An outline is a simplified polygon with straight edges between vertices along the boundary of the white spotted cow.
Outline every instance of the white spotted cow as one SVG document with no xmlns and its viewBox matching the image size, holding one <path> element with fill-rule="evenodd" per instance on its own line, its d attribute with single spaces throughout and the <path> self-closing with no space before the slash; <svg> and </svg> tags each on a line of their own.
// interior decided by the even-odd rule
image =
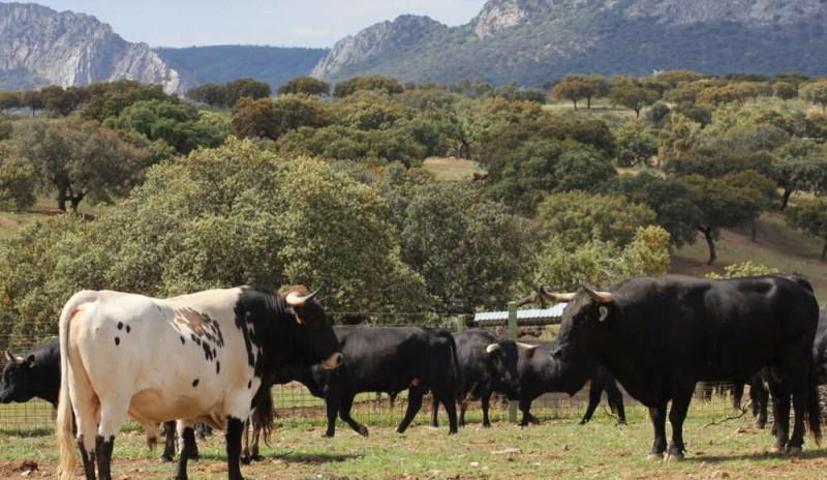
<svg viewBox="0 0 827 480">
<path fill-rule="evenodd" d="M 75 440 L 87 480 L 95 479 L 96 467 L 99 480 L 111 480 L 111 461 L 114 439 L 126 417 L 132 417 L 148 431 L 156 430 L 159 423 L 173 419 L 184 419 L 183 435 L 185 440 L 192 435 L 192 423 L 202 422 L 226 432 L 229 479 L 241 479 L 239 461 L 243 425 L 250 413 L 252 400 L 263 379 L 285 364 L 311 365 L 320 362 L 326 368 L 336 368 L 343 362 L 331 323 L 323 309 L 303 287 L 293 287 L 283 296 L 246 287 L 219 290 L 212 290 L 166 299 L 109 291 L 83 291 L 74 295 L 64 306 L 59 325 L 61 352 L 61 386 L 57 422 L 61 480 L 72 478 L 76 463 Z M 176 479 L 187 479 L 187 454 L 179 457 Z M 77 438 L 72 437 L 72 412 L 78 421 Z"/>
</svg>

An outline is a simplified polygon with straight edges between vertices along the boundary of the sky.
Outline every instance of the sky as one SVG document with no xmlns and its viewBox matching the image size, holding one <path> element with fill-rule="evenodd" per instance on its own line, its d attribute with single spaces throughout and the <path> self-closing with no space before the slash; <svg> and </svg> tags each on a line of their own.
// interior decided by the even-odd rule
<svg viewBox="0 0 827 480">
<path fill-rule="evenodd" d="M 35 2 L 60 11 L 69 10 L 90 14 L 111 25 L 116 32 L 129 41 L 147 43 L 153 46 L 182 46 L 232 44 L 249 44 L 283 46 L 331 47 L 339 39 L 380 21 L 391 20 L 401 14 L 423 14 L 452 26 L 466 23 L 479 12 L 486 0 L 153 0 L 39 0 Z"/>
</svg>

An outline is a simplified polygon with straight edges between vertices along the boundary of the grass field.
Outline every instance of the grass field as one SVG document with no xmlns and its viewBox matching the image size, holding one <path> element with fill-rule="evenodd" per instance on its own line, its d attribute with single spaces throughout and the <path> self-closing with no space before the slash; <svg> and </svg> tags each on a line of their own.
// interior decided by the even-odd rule
<svg viewBox="0 0 827 480">
<path fill-rule="evenodd" d="M 322 439 L 323 428 L 316 422 L 289 418 L 280 420 L 268 447 L 264 448 L 265 461 L 242 468 L 246 478 L 323 479 L 531 479 L 538 478 L 581 479 L 696 479 L 751 478 L 810 479 L 823 478 L 827 463 L 827 451 L 808 446 L 801 458 L 793 458 L 767 453 L 772 441 L 767 432 L 755 429 L 749 416 L 712 426 L 705 426 L 728 415 L 722 399 L 710 404 L 695 403 L 686 424 L 687 460 L 679 464 L 646 460 L 646 454 L 651 443 L 651 429 L 644 409 L 638 405 L 630 406 L 628 426 L 616 426 L 613 419 L 599 412 L 591 424 L 580 426 L 575 423 L 579 408 L 569 416 L 525 429 L 500 421 L 490 429 L 483 429 L 475 422 L 449 438 L 444 428 L 436 429 L 424 425 L 427 415 L 421 412 L 414 426 L 403 435 L 396 434 L 390 421 L 370 425 L 370 438 L 362 438 L 344 428 L 340 428 L 335 439 Z M 28 437 L 0 434 L 0 474 L 10 477 L 50 477 L 54 474 L 56 455 L 53 436 L 42 430 Z M 114 475 L 119 480 L 169 478 L 173 473 L 173 465 L 159 463 L 158 452 L 149 452 L 145 447 L 142 431 L 130 430 L 116 439 Z M 191 478 L 226 479 L 223 437 L 219 433 L 200 444 L 202 460 L 190 464 Z M 25 475 L 35 465 L 37 470 Z"/>
</svg>

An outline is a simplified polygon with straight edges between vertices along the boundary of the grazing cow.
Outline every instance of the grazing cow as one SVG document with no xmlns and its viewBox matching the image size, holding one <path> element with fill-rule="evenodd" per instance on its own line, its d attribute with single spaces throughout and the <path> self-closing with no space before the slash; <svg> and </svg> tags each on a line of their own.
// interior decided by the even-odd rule
<svg viewBox="0 0 827 480">
<path fill-rule="evenodd" d="M 60 452 L 60 477 L 65 480 L 72 476 L 75 462 L 72 434 L 72 410 L 78 421 L 77 441 L 87 480 L 95 479 L 95 463 L 100 480 L 111 480 L 111 457 L 114 439 L 123 421 L 130 416 L 150 432 L 159 422 L 183 418 L 181 433 L 186 445 L 194 443 L 192 424 L 201 421 L 226 432 L 229 479 L 242 479 L 239 464 L 243 424 L 250 414 L 253 398 L 263 380 L 284 364 L 320 364 L 326 368 L 336 368 L 342 362 L 333 328 L 323 309 L 303 287 L 293 287 L 285 297 L 247 287 L 207 291 L 166 299 L 108 291 L 82 291 L 73 296 L 64 307 L 59 322 L 61 349 L 61 387 L 57 421 Z M 188 452 L 181 453 L 175 478 L 185 480 Z"/>
<path fill-rule="evenodd" d="M 280 372 L 280 382 L 295 380 L 307 386 L 313 395 L 325 399 L 328 421 L 326 437 L 334 437 L 337 413 L 355 432 L 368 437 L 368 429 L 354 420 L 350 414 L 355 394 L 365 392 L 380 392 L 394 395 L 408 388 L 409 393 L 406 414 L 396 430 L 403 434 L 421 407 L 423 395 L 429 390 L 445 407 L 449 417 L 449 434 L 457 433 L 457 425 L 455 401 L 459 378 L 455 343 L 451 333 L 424 327 L 356 327 L 344 326 L 335 328 L 341 351 L 346 360 L 337 371 L 326 371 L 315 366 L 311 368 L 297 368 Z"/>
<path fill-rule="evenodd" d="M 58 337 L 34 348 L 29 352 L 21 356 L 15 355 L 8 351 L 4 352 L 6 363 L 0 378 L 0 403 L 26 402 L 34 398 L 42 399 L 57 407 L 60 387 L 60 354 Z"/>
<path fill-rule="evenodd" d="M 453 335 L 457 350 L 457 356 L 461 381 L 457 391 L 457 401 L 460 405 L 459 426 L 465 426 L 465 415 L 469 401 L 481 400 L 484 427 L 490 427 L 489 413 L 490 399 L 494 392 L 502 393 L 513 399 L 518 398 L 520 385 L 517 371 L 518 349 L 527 348 L 531 350 L 534 346 L 503 339 L 484 329 L 472 329 Z M 438 400 L 434 395 L 432 409 L 432 426 L 438 426 Z"/>
<path fill-rule="evenodd" d="M 572 396 L 581 390 L 588 380 L 590 382 L 589 401 L 587 410 L 579 423 L 584 424 L 590 420 L 601 399 L 602 393 L 606 391 L 611 411 L 617 414 L 619 423 L 626 424 L 625 411 L 622 395 L 616 384 L 614 377 L 603 367 L 592 360 L 582 360 L 575 362 L 568 362 L 555 359 L 550 355 L 552 348 L 552 342 L 537 342 L 534 349 L 520 351 L 518 366 L 520 386 L 519 407 L 522 414 L 521 426 L 525 427 L 531 424 L 538 424 L 539 420 L 530 413 L 531 404 L 540 395 L 551 392 L 564 392 Z"/>
<path fill-rule="evenodd" d="M 804 439 L 806 416 L 816 441 L 821 437 L 811 354 L 818 321 L 818 306 L 812 290 L 805 281 L 770 275 L 726 280 L 707 280 L 675 276 L 629 279 L 605 293 L 584 286 L 577 294 L 560 296 L 544 291 L 548 297 L 571 299 L 564 311 L 560 332 L 552 347 L 552 355 L 565 361 L 593 357 L 610 370 L 629 393 L 649 408 L 655 435 L 650 457 L 682 459 L 685 451 L 682 428 L 696 382 L 746 377 L 766 367 L 774 399 L 774 416 L 778 420 L 775 448 L 780 451 L 800 452 Z M 670 400 L 672 405 L 669 417 L 673 429 L 672 442 L 668 449 L 665 432 L 666 408 Z M 789 436 L 790 396 L 796 412 L 791 440 Z"/>
</svg>

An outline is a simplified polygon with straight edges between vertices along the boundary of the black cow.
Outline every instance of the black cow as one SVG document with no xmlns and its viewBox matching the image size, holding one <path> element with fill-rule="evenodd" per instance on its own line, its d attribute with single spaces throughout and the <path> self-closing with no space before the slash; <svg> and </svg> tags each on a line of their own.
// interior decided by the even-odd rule
<svg viewBox="0 0 827 480">
<path fill-rule="evenodd" d="M 0 379 L 0 403 L 26 402 L 34 398 L 39 398 L 51 403 L 56 409 L 60 385 L 60 360 L 59 339 L 55 338 L 35 348 L 20 357 L 8 351 L 4 352 L 6 363 Z"/>
<path fill-rule="evenodd" d="M 743 378 L 765 368 L 774 400 L 774 417 L 778 419 L 775 448 L 780 451 L 800 452 L 804 439 L 806 416 L 817 442 L 820 436 L 819 412 L 811 352 L 818 322 L 818 304 L 807 282 L 773 275 L 727 280 L 706 280 L 674 276 L 629 279 L 605 293 L 584 286 L 571 300 L 564 311 L 561 329 L 552 349 L 554 357 L 567 360 L 593 357 L 610 370 L 630 394 L 649 408 L 655 435 L 650 456 L 682 460 L 685 450 L 682 427 L 697 381 Z M 673 403 L 669 415 L 673 429 L 672 442 L 668 450 L 665 431 L 666 411 L 669 400 Z M 790 397 L 795 408 L 795 426 L 789 439 Z M 552 299 L 556 295 L 545 292 Z"/>
<path fill-rule="evenodd" d="M 816 381 L 817 385 L 823 385 L 827 384 L 827 310 L 821 310 L 817 331 L 813 346 L 813 358 Z M 756 427 L 763 429 L 767 423 L 768 415 L 768 406 L 770 395 L 760 374 L 756 374 L 749 380 L 750 388 L 750 396 L 752 404 L 752 412 L 756 419 Z"/>
<path fill-rule="evenodd" d="M 325 399 L 328 422 L 326 437 L 334 437 L 337 413 L 359 435 L 368 436 L 368 429 L 354 420 L 350 414 L 355 394 L 365 392 L 377 392 L 396 394 L 407 388 L 409 393 L 406 414 L 396 430 L 403 434 L 421 407 L 423 395 L 430 390 L 445 407 L 449 417 L 449 434 L 457 433 L 457 423 L 455 402 L 457 386 L 459 382 L 459 370 L 454 339 L 449 332 L 423 327 L 361 327 L 341 326 L 334 329 L 339 340 L 340 350 L 345 359 L 343 365 L 335 371 L 321 369 L 317 366 L 309 368 L 293 368 L 288 372 L 282 371 L 281 381 L 295 380 L 307 385 L 312 394 Z"/>
<path fill-rule="evenodd" d="M 16 355 L 8 351 L 4 352 L 6 363 L 0 377 L 0 403 L 10 403 L 14 402 L 23 403 L 35 398 L 39 398 L 48 402 L 57 407 L 60 384 L 60 352 L 59 339 L 55 337 L 47 342 L 35 347 L 29 352 L 21 356 Z M 163 429 L 165 443 L 162 459 L 166 461 L 173 461 L 175 453 L 176 430 L 174 421 L 164 422 Z M 199 454 L 195 443 L 184 450 L 192 453 L 190 458 L 197 459 Z"/>
<path fill-rule="evenodd" d="M 531 404 L 540 395 L 551 392 L 564 392 L 572 396 L 581 390 L 587 381 L 591 381 L 588 407 L 580 423 L 584 424 L 589 421 L 600 401 L 603 391 L 606 391 L 611 411 L 616 413 L 620 424 L 626 424 L 625 410 L 622 395 L 616 384 L 614 377 L 603 367 L 593 360 L 586 359 L 575 362 L 569 362 L 556 359 L 551 356 L 552 342 L 535 342 L 535 349 L 525 349 L 520 351 L 518 366 L 520 385 L 519 407 L 522 413 L 521 426 L 525 427 L 531 423 L 536 424 L 540 421 L 530 413 Z"/>
<path fill-rule="evenodd" d="M 513 400 L 519 396 L 519 380 L 517 371 L 518 349 L 534 347 L 509 340 L 505 340 L 490 332 L 482 329 L 473 329 L 453 335 L 456 346 L 461 381 L 457 390 L 457 400 L 460 405 L 459 426 L 465 426 L 465 415 L 469 401 L 481 400 L 484 427 L 490 427 L 489 413 L 490 399 L 493 393 L 497 392 L 505 394 Z M 438 400 L 434 395 L 432 409 L 432 426 L 438 426 Z"/>
</svg>

